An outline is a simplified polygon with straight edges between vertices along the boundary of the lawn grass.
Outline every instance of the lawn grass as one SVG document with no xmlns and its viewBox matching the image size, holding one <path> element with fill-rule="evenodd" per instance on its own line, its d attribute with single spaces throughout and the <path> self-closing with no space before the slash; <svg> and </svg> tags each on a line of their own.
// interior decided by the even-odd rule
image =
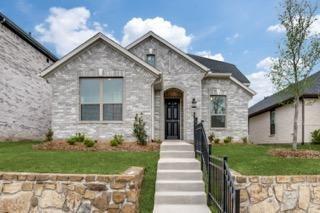
<svg viewBox="0 0 320 213">
<path fill-rule="evenodd" d="M 75 173 L 98 174 L 115 174 L 123 172 L 131 166 L 139 166 L 145 168 L 145 173 L 140 200 L 140 212 L 152 212 L 153 206 L 155 181 L 156 177 L 157 163 L 159 156 L 159 152 L 73 152 L 51 151 L 40 151 L 32 149 L 32 145 L 38 142 L 0 142 L 0 171 L 29 172 Z"/>
<path fill-rule="evenodd" d="M 214 144 L 213 147 L 212 154 L 216 156 L 228 156 L 228 163 L 231 168 L 232 169 L 244 175 L 295 175 L 320 174 L 320 159 L 308 159 L 286 158 L 275 157 L 268 154 L 268 149 L 281 148 L 291 148 L 291 145 L 268 145 L 234 144 L 224 144 L 218 145 Z M 302 149 L 320 150 L 320 145 L 314 145 L 306 144 L 297 148 Z"/>
</svg>

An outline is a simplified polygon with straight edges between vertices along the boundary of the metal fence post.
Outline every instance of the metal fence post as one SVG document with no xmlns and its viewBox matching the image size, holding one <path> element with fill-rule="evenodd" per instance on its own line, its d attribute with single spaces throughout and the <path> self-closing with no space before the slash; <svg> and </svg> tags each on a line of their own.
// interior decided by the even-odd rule
<svg viewBox="0 0 320 213">
<path fill-rule="evenodd" d="M 227 212 L 227 206 L 228 206 L 227 201 L 228 197 L 227 199 L 228 194 L 227 189 L 228 191 L 227 186 L 227 180 L 226 176 L 227 178 L 226 171 L 226 163 L 228 159 L 228 158 L 229 157 L 225 156 L 223 158 L 223 180 L 224 184 L 222 185 L 224 185 L 223 196 L 223 208 L 224 212 Z"/>
<path fill-rule="evenodd" d="M 235 213 L 239 213 L 240 211 L 240 189 L 236 189 L 235 192 Z"/>
<path fill-rule="evenodd" d="M 211 167 L 210 165 L 211 159 L 212 149 L 212 145 L 210 142 L 209 147 L 209 148 L 208 152 L 209 150 L 208 163 L 208 186 L 207 201 L 208 206 L 210 206 L 211 202 L 210 194 L 212 193 L 211 188 L 212 190 L 212 185 L 211 187 L 212 181 Z"/>
</svg>

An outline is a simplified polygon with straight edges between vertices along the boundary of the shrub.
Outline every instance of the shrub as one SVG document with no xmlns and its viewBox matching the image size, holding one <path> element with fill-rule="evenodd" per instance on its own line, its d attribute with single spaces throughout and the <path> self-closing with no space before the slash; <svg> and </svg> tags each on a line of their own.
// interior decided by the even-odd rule
<svg viewBox="0 0 320 213">
<path fill-rule="evenodd" d="M 233 139 L 234 138 L 230 136 L 226 136 L 228 137 L 224 138 L 224 143 L 227 143 L 225 144 L 230 143 L 231 143 Z"/>
<path fill-rule="evenodd" d="M 89 138 L 85 138 L 83 142 L 86 147 L 93 147 L 95 144 L 97 142 Z"/>
<path fill-rule="evenodd" d="M 72 136 L 68 138 L 67 141 L 68 144 L 73 145 L 77 142 L 77 138 L 74 136 Z"/>
<path fill-rule="evenodd" d="M 138 144 L 142 145 L 146 145 L 147 143 L 147 136 L 145 128 L 145 122 L 143 120 L 142 116 L 143 114 L 141 112 L 140 116 L 137 114 L 136 114 L 134 123 L 133 128 L 133 133 L 137 140 Z"/>
<path fill-rule="evenodd" d="M 46 141 L 52 141 L 53 139 L 53 137 L 54 133 L 50 127 L 48 130 L 48 131 L 45 136 L 46 136 Z"/>
<path fill-rule="evenodd" d="M 241 139 L 244 144 L 247 144 L 248 142 L 248 138 L 246 137 L 242 137 Z"/>
<path fill-rule="evenodd" d="M 215 144 L 219 144 L 220 140 L 219 138 L 215 138 L 214 141 Z"/>
<path fill-rule="evenodd" d="M 110 142 L 111 146 L 118 146 L 118 145 L 123 143 L 124 140 L 122 135 L 120 134 L 115 134 L 113 138 Z"/>
<path fill-rule="evenodd" d="M 316 129 L 318 130 L 315 130 L 312 132 L 311 133 L 312 140 L 310 141 L 314 144 L 320 144 L 320 129 Z"/>
<path fill-rule="evenodd" d="M 213 142 L 215 138 L 215 136 L 213 132 L 212 131 L 208 137 L 210 143 L 214 143 Z"/>
<path fill-rule="evenodd" d="M 85 134 L 83 133 L 76 133 L 75 136 L 77 138 L 77 142 L 84 142 L 85 138 Z"/>
<path fill-rule="evenodd" d="M 161 144 L 159 143 L 162 143 L 161 139 L 159 138 L 157 138 L 153 140 L 153 142 Z"/>
</svg>

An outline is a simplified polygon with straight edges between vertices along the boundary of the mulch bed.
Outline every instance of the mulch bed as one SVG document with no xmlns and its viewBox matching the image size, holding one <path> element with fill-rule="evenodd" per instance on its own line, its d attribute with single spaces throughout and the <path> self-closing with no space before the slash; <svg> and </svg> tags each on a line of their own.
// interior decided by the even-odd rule
<svg viewBox="0 0 320 213">
<path fill-rule="evenodd" d="M 66 141 L 60 140 L 58 141 L 46 142 L 39 144 L 33 146 L 33 149 L 39 150 L 58 151 L 105 151 L 109 152 L 112 151 L 117 152 L 121 151 L 128 152 L 144 152 L 159 151 L 160 149 L 160 144 L 158 143 L 149 143 L 145 146 L 137 144 L 136 142 L 125 142 L 117 146 L 111 146 L 109 142 L 98 142 L 93 146 L 95 147 L 87 147 L 82 143 L 77 143 L 73 145 L 68 144 Z"/>
<path fill-rule="evenodd" d="M 270 154 L 273 156 L 285 158 L 294 158 L 311 159 L 319 159 L 320 157 L 320 153 L 319 151 L 311 150 L 296 150 L 296 151 L 288 149 L 273 149 L 269 151 L 269 155 Z"/>
</svg>

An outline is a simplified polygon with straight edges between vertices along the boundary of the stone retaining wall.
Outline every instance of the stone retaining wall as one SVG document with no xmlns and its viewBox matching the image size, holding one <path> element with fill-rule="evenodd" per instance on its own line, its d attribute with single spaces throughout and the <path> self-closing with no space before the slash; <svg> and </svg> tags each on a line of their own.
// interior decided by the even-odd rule
<svg viewBox="0 0 320 213">
<path fill-rule="evenodd" d="M 0 173 L 0 212 L 17 212 L 21 213 L 38 212 L 79 212 L 84 213 L 88 212 L 129 213 L 134 213 L 138 212 L 138 200 L 144 172 L 143 168 L 135 167 L 131 167 L 123 173 L 119 175 L 92 175 L 82 174 L 76 175 L 60 174 L 16 173 Z"/>
<path fill-rule="evenodd" d="M 320 176 L 246 176 L 235 174 L 235 181 L 236 185 L 240 190 L 240 200 L 241 212 L 259 213 L 266 212 L 270 213 L 277 212 L 294 212 L 298 213 L 307 212 L 320 212 Z"/>
</svg>

